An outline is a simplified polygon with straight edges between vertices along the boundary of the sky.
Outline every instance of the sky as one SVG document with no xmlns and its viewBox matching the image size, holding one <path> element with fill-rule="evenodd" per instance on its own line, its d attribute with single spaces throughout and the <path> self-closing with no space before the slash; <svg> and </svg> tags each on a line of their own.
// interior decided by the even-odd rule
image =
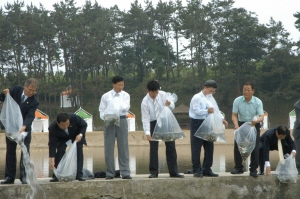
<svg viewBox="0 0 300 199">
<path fill-rule="evenodd" d="M 234 6 L 235 7 L 242 7 L 249 11 L 255 12 L 260 22 L 258 23 L 267 24 L 272 16 L 275 21 L 281 21 L 285 29 L 291 34 L 290 37 L 294 42 L 300 40 L 300 32 L 295 28 L 294 23 L 297 19 L 293 16 L 296 12 L 300 12 L 300 0 L 236 0 Z M 134 0 L 89 0 L 93 3 L 97 1 L 100 6 L 109 8 L 117 4 L 120 10 L 129 10 L 130 7 Z M 59 2 L 62 0 L 23 0 L 26 5 L 30 5 L 31 2 L 38 7 L 40 3 L 48 10 L 52 10 L 54 2 Z M 12 3 L 17 0 L 0 0 L 0 6 L 4 7 L 7 2 Z M 80 7 L 80 6 L 84 5 L 86 0 L 75 0 L 76 6 Z M 155 6 L 159 0 L 152 0 L 152 4 Z M 203 0 L 204 5 L 211 0 Z M 144 6 L 143 0 L 138 0 Z M 170 0 L 161 0 L 164 2 L 168 2 Z M 182 0 L 184 6 L 185 4 L 185 0 Z"/>
</svg>

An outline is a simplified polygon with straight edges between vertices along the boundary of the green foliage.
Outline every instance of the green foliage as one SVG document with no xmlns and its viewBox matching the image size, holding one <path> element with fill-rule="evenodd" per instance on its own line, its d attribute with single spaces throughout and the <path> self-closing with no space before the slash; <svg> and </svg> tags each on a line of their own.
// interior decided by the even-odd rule
<svg viewBox="0 0 300 199">
<path fill-rule="evenodd" d="M 100 128 L 104 124 L 100 121 L 98 108 L 101 97 L 104 93 L 112 89 L 111 77 L 118 74 L 125 77 L 125 89 L 131 96 L 131 110 L 136 114 L 138 126 L 141 127 L 140 119 L 140 102 L 147 93 L 145 87 L 149 80 L 156 79 L 160 81 L 163 90 L 176 93 L 179 98 L 177 105 L 183 104 L 188 105 L 193 95 L 201 90 L 204 82 L 208 79 L 217 80 L 218 88 L 215 96 L 222 111 L 230 118 L 233 99 L 241 94 L 241 86 L 246 80 L 254 83 L 256 88 L 255 95 L 261 98 L 266 104 L 265 110 L 279 117 L 293 108 L 286 103 L 291 103 L 299 97 L 300 86 L 299 81 L 300 76 L 299 53 L 300 41 L 294 44 L 289 38 L 289 34 L 280 22 L 276 22 L 271 18 L 269 24 L 259 24 L 257 16 L 243 8 L 233 8 L 234 0 L 225 1 L 215 0 L 205 5 L 199 0 L 187 0 L 187 6 L 183 6 L 179 0 L 166 2 L 159 1 L 156 6 L 150 1 L 145 1 L 146 6 L 142 7 L 137 0 L 133 1 L 128 11 L 122 11 L 116 6 L 107 9 L 89 1 L 82 7 L 76 7 L 75 0 L 65 0 L 53 5 L 54 11 L 47 11 L 42 5 L 38 7 L 25 5 L 21 2 L 8 3 L 4 10 L 0 10 L 0 89 L 19 84 L 23 84 L 28 77 L 35 77 L 40 81 L 40 85 L 37 96 L 40 102 L 40 109 L 48 114 L 53 118 L 61 111 L 74 112 L 81 106 L 93 115 L 96 128 Z M 72 108 L 60 109 L 60 93 L 71 85 L 73 91 L 71 97 L 79 96 L 81 105 L 74 103 Z M 298 11 L 293 15 L 296 19 L 295 26 L 300 30 L 300 15 Z"/>
</svg>

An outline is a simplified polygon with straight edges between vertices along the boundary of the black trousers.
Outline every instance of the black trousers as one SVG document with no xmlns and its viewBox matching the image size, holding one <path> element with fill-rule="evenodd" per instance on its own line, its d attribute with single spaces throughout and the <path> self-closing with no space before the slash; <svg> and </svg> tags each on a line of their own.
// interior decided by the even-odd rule
<svg viewBox="0 0 300 199">
<path fill-rule="evenodd" d="M 6 137 L 6 157 L 5 174 L 5 178 L 8 177 L 12 178 L 14 181 L 16 177 L 16 166 L 17 158 L 16 153 L 17 143 L 13 141 L 12 141 Z M 25 166 L 24 168 L 23 161 L 23 154 L 21 151 L 20 166 L 20 179 L 22 179 L 26 177 Z M 32 132 L 28 132 L 28 135 L 25 137 L 24 142 L 25 145 L 29 154 L 30 151 L 31 133 Z"/>
<path fill-rule="evenodd" d="M 259 163 L 259 147 L 260 129 L 260 125 L 258 122 L 255 126 L 255 127 L 257 131 L 256 142 L 255 147 L 251 154 L 251 156 L 249 168 L 250 172 L 257 172 L 257 170 Z M 234 155 L 235 169 L 239 170 L 243 170 L 243 163 L 242 165 L 243 160 L 239 151 L 236 141 L 234 141 Z M 240 126 L 246 122 L 240 122 L 239 120 L 238 125 Z"/>
<path fill-rule="evenodd" d="M 206 173 L 211 172 L 211 167 L 213 163 L 213 161 L 214 143 L 202 139 L 194 136 L 194 135 L 203 122 L 205 120 L 196 119 L 192 119 L 190 125 L 190 137 L 191 147 L 192 161 L 193 173 L 199 173 L 203 172 Z M 200 157 L 201 153 L 201 149 L 202 145 L 205 151 L 204 153 L 203 168 L 201 165 Z"/>
<path fill-rule="evenodd" d="M 168 168 L 170 176 L 173 176 L 178 174 L 177 159 L 177 154 L 175 145 L 175 141 L 171 141 L 169 142 L 165 142 L 166 150 L 166 155 Z M 158 175 L 159 173 L 158 151 L 159 143 L 158 141 L 157 141 L 149 141 L 150 147 L 150 159 L 149 168 L 150 174 L 154 175 Z M 151 123 L 150 121 L 150 131 L 152 137 L 153 133 L 156 123 L 156 121 L 152 121 Z"/>
<path fill-rule="evenodd" d="M 76 147 L 77 145 L 77 176 L 75 177 L 82 177 L 83 175 L 83 171 L 82 173 L 83 167 L 83 144 L 81 142 L 77 142 Z M 59 142 L 57 146 L 57 149 L 55 157 L 55 167 L 56 169 L 58 165 L 64 155 L 65 154 L 67 145 L 66 146 L 65 142 Z M 55 175 L 56 174 L 53 174 L 53 178 Z"/>
<path fill-rule="evenodd" d="M 259 159 L 260 171 L 261 173 L 264 172 L 265 159 L 264 154 L 264 144 L 263 142 L 259 142 Z M 286 153 L 290 154 L 291 153 L 293 149 L 290 147 L 289 146 L 287 143 L 285 143 L 282 145 L 283 151 L 283 155 L 288 154 Z M 269 150 L 272 151 L 274 150 Z"/>
</svg>

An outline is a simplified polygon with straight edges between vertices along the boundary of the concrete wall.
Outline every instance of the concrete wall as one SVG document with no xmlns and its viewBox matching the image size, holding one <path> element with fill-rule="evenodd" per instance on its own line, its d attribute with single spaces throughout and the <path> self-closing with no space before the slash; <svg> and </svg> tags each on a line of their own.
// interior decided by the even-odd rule
<svg viewBox="0 0 300 199">
<path fill-rule="evenodd" d="M 181 199 L 199 198 L 200 199 L 246 199 L 297 199 L 300 195 L 300 182 L 293 184 L 281 184 L 275 176 L 260 176 L 257 178 L 246 176 L 223 176 L 216 178 L 195 178 L 190 175 L 186 175 L 184 179 L 160 178 L 155 179 L 139 178 L 133 178 L 133 180 L 124 180 L 120 179 L 108 180 L 90 180 L 83 182 L 76 181 L 67 183 L 45 183 L 41 185 L 45 192 L 47 199 L 98 199 L 102 198 L 111 199 L 160 199 L 164 198 Z M 31 190 L 28 185 L 15 184 L 13 185 L 0 185 L 0 199 L 13 199 L 24 198 Z"/>
</svg>

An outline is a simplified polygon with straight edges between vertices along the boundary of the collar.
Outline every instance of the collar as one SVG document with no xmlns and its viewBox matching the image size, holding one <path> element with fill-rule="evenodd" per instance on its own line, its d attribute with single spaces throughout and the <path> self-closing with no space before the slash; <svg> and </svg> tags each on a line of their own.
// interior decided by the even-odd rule
<svg viewBox="0 0 300 199">
<path fill-rule="evenodd" d="M 254 96 L 252 96 L 251 100 L 247 103 L 254 103 Z M 246 97 L 242 96 L 242 100 L 246 102 L 245 98 Z"/>
</svg>

